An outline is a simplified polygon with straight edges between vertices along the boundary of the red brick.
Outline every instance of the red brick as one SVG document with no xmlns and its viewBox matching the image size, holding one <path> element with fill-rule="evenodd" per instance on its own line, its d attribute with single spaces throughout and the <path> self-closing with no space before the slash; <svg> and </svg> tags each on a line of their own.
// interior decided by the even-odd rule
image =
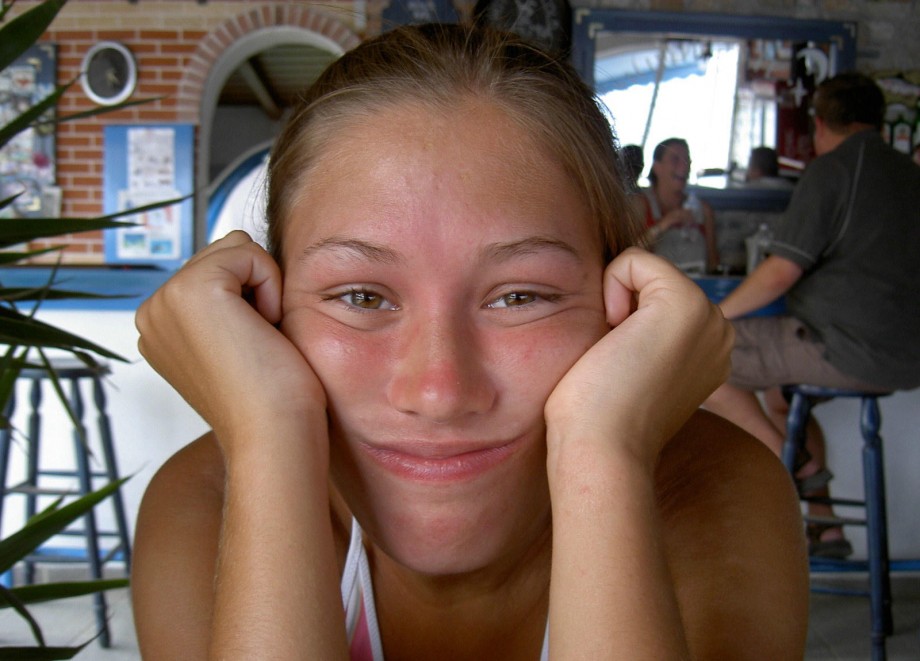
<svg viewBox="0 0 920 661">
<path fill-rule="evenodd" d="M 135 39 L 137 35 L 137 31 L 133 30 L 105 30 L 96 32 L 98 41 L 110 40 L 115 41 L 126 42 Z"/>
</svg>

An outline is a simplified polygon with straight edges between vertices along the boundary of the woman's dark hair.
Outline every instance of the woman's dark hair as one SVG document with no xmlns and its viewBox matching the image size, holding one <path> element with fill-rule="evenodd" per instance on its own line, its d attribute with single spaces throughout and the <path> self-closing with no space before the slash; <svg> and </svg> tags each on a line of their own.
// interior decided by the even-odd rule
<svg viewBox="0 0 920 661">
<path fill-rule="evenodd" d="M 391 108 L 413 103 L 444 114 L 456 112 L 464 100 L 479 99 L 492 103 L 529 134 L 542 149 L 561 164 L 583 196 L 587 210 L 598 225 L 598 234 L 607 260 L 638 241 L 639 232 L 625 194 L 623 181 L 617 164 L 617 146 L 611 125 L 592 91 L 571 66 L 511 34 L 490 29 L 446 24 L 403 26 L 366 41 L 330 65 L 303 96 L 273 148 L 268 171 L 268 237 L 270 250 L 280 262 L 282 229 L 309 176 L 331 141 L 349 126 Z"/>
<path fill-rule="evenodd" d="M 624 172 L 629 179 L 629 184 L 630 182 L 634 187 L 644 168 L 644 155 L 641 146 L 634 144 L 629 144 L 622 147 L 621 152 L 621 156 Z"/>
<path fill-rule="evenodd" d="M 653 164 L 661 161 L 668 149 L 674 146 L 678 146 L 683 147 L 689 155 L 689 145 L 685 139 L 673 137 L 664 140 L 657 145 L 653 152 Z M 657 176 L 651 167 L 647 177 L 654 187 L 657 182 Z"/>
</svg>

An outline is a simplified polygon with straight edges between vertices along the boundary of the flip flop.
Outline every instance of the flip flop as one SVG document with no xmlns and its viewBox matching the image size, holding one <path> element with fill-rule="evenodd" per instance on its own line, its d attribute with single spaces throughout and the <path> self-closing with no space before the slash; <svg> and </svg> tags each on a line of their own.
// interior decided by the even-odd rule
<svg viewBox="0 0 920 661">
<path fill-rule="evenodd" d="M 841 527 L 836 525 L 816 524 L 812 523 L 807 525 L 806 529 L 806 533 L 808 540 L 808 553 L 810 557 L 833 559 L 845 559 L 854 553 L 851 543 L 847 539 L 843 537 L 830 540 L 821 540 L 822 535 L 828 530 Z"/>
</svg>

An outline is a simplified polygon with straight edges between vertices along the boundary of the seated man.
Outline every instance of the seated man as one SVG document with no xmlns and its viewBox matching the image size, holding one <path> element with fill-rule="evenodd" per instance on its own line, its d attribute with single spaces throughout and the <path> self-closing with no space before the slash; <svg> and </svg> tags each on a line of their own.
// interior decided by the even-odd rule
<svg viewBox="0 0 920 661">
<path fill-rule="evenodd" d="M 884 142 L 879 132 L 884 112 L 884 95 L 871 78 L 848 72 L 819 85 L 814 98 L 814 140 L 817 157 L 806 170 L 775 230 L 769 256 L 720 304 L 725 317 L 734 321 L 736 336 L 731 377 L 704 405 L 749 431 L 779 455 L 783 444 L 787 407 L 777 386 L 800 383 L 883 392 L 920 386 L 920 270 L 915 252 L 920 242 L 920 168 Z M 825 496 L 831 475 L 824 465 L 823 439 L 816 423 L 810 422 L 806 456 L 802 457 L 795 473 L 800 493 Z M 845 558 L 852 550 L 838 526 L 812 526 L 808 529 L 811 554 Z M 788 317 L 741 318 L 785 295 Z M 832 514 L 827 506 L 811 505 L 811 514 Z M 765 413 L 754 393 L 763 390 L 769 411 Z"/>
</svg>

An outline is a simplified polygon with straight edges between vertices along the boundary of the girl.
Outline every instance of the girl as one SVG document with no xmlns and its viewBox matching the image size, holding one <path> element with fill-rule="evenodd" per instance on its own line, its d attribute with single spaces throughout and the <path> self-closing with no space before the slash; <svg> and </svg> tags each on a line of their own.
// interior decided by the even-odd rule
<svg viewBox="0 0 920 661">
<path fill-rule="evenodd" d="M 141 352 L 214 428 L 168 461 L 149 486 L 138 520 L 133 583 L 138 638 L 144 658 L 416 659 L 801 658 L 805 639 L 807 572 L 797 499 L 782 465 L 757 441 L 697 407 L 726 376 L 731 330 L 697 287 L 664 261 L 636 248 L 626 197 L 614 171 L 615 140 L 592 95 L 571 68 L 507 34 L 443 25 L 399 28 L 346 53 L 311 87 L 276 144 L 269 171 L 270 255 L 238 231 L 200 252 L 137 312 Z"/>
</svg>

